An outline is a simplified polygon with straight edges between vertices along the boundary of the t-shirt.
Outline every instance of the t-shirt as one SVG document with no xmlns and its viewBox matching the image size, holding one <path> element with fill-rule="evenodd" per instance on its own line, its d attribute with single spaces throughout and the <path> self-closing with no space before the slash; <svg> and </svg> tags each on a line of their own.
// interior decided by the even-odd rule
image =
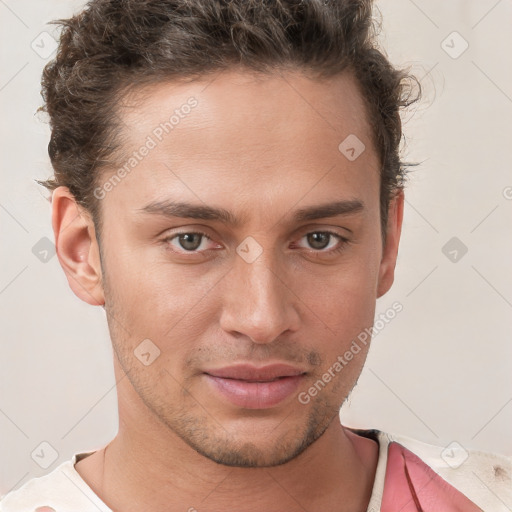
<svg viewBox="0 0 512 512">
<path fill-rule="evenodd" d="M 389 434 L 375 429 L 351 429 L 353 433 L 376 440 L 379 445 L 379 454 L 374 483 L 367 512 L 479 512 L 510 512 L 512 508 L 512 457 L 473 450 L 466 450 L 456 441 L 445 447 L 434 446 L 405 436 Z M 70 460 L 64 462 L 47 475 L 31 479 L 19 488 L 1 497 L 0 502 L 0 512 L 113 512 L 93 491 L 75 469 L 74 465 L 82 458 L 94 452 L 76 453 Z"/>
</svg>

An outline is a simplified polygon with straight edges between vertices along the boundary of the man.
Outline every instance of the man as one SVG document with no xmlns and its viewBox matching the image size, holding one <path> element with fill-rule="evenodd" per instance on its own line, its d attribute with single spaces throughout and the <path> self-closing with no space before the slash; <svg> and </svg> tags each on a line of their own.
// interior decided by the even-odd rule
<svg viewBox="0 0 512 512">
<path fill-rule="evenodd" d="M 512 503 L 510 460 L 503 456 L 474 452 L 455 469 L 443 461 L 440 448 L 375 430 L 354 430 L 339 424 L 339 409 L 357 382 L 367 355 L 376 302 L 392 285 L 402 223 L 404 167 L 398 153 L 401 136 L 400 108 L 412 101 L 405 96 L 407 73 L 393 68 L 373 44 L 370 1 L 284 2 L 199 0 L 91 1 L 83 12 L 64 22 L 57 58 L 44 69 L 43 93 L 53 129 L 49 149 L 56 178 L 44 183 L 52 191 L 53 225 L 58 258 L 74 293 L 88 304 L 105 307 L 113 346 L 120 418 L 118 435 L 106 446 L 92 453 L 78 454 L 44 477 L 32 480 L 2 499 L 1 511 L 289 511 L 502 511 Z"/>
</svg>

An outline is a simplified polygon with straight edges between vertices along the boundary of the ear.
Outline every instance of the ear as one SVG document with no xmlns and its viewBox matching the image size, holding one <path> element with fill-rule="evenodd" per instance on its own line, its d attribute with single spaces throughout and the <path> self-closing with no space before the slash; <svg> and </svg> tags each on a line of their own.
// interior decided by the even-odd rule
<svg viewBox="0 0 512 512">
<path fill-rule="evenodd" d="M 377 299 L 389 291 L 394 281 L 394 271 L 396 263 L 403 218 L 404 196 L 403 190 L 399 190 L 390 202 L 388 212 L 388 217 L 386 233 L 386 240 L 380 265 L 377 292 Z"/>
<path fill-rule="evenodd" d="M 103 305 L 105 302 L 102 283 L 102 276 L 99 249 L 96 238 L 94 224 L 90 215 L 87 211 L 77 204 L 76 200 L 67 187 L 61 186 L 53 190 L 52 201 L 52 225 L 55 238 L 56 252 L 60 263 L 66 275 L 69 285 L 77 297 L 91 305 Z"/>
</svg>

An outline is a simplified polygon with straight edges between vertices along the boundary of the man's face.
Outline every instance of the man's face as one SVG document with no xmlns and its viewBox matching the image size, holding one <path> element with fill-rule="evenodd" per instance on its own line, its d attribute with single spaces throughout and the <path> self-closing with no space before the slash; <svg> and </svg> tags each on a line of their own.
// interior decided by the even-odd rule
<svg viewBox="0 0 512 512">
<path fill-rule="evenodd" d="M 395 254 L 386 259 L 382 246 L 379 210 L 379 163 L 373 147 L 361 97 L 350 75 L 317 82 L 300 75 L 256 77 L 246 73 L 230 71 L 192 83 L 161 83 L 144 89 L 141 94 L 126 99 L 120 112 L 123 122 L 122 141 L 125 157 L 138 153 L 119 176 L 101 189 L 103 287 L 107 314 L 114 350 L 132 386 L 147 408 L 141 414 L 153 414 L 165 427 L 202 454 L 222 464 L 248 466 L 276 465 L 297 456 L 324 432 L 357 381 L 367 354 L 367 345 L 313 397 L 299 400 L 344 353 L 361 331 L 373 324 L 376 298 L 389 288 Z M 198 210 L 183 214 L 183 207 L 166 216 L 163 205 L 182 203 L 227 211 L 232 218 L 194 217 Z M 325 212 L 318 218 L 297 216 L 299 212 L 333 203 L 343 203 L 345 213 Z M 358 138 L 367 148 L 341 152 L 337 147 L 349 136 Z M 113 175 L 111 171 L 102 177 L 103 184 Z"/>
</svg>

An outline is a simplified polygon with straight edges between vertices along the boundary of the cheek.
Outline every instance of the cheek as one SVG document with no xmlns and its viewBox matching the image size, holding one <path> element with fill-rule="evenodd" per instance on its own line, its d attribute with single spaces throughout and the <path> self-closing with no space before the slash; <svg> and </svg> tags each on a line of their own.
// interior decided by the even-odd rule
<svg viewBox="0 0 512 512">
<path fill-rule="evenodd" d="M 110 262 L 109 271 L 109 277 L 110 287 L 115 289 L 116 305 L 124 310 L 124 314 L 129 317 L 131 321 L 138 319 L 148 321 L 148 326 L 156 324 L 165 324 L 169 328 L 196 305 L 200 303 L 202 298 L 211 290 L 215 272 L 198 272 L 198 266 L 177 265 L 165 260 L 165 251 L 153 247 L 146 249 L 134 249 Z"/>
<path fill-rule="evenodd" d="M 149 339 L 160 350 L 160 356 L 155 361 L 155 368 L 164 365 L 171 373 L 177 369 L 177 365 L 195 346 L 208 329 L 208 325 L 212 322 L 211 307 L 211 294 L 215 289 L 214 285 L 223 275 L 215 272 L 208 272 L 199 273 L 196 266 L 180 266 L 165 262 L 153 251 L 133 250 L 108 263 L 108 288 L 113 291 L 112 296 L 107 296 L 107 301 L 111 303 L 112 324 L 115 329 L 117 344 L 120 350 L 133 360 L 131 356 L 143 340 Z"/>
<path fill-rule="evenodd" d="M 375 310 L 375 282 L 369 277 L 368 270 L 353 267 L 349 273 L 343 275 L 333 276 L 324 288 L 324 293 L 320 291 L 310 298 L 313 310 L 321 320 L 316 331 L 313 335 L 315 344 L 322 357 L 322 364 L 315 372 L 314 383 L 319 379 L 325 383 L 330 383 L 332 394 L 322 394 L 321 399 L 337 401 L 340 396 L 345 396 L 349 393 L 360 374 L 369 350 L 371 339 L 369 328 L 373 325 Z"/>
<path fill-rule="evenodd" d="M 307 298 L 312 310 L 317 314 L 337 337 L 340 341 L 357 335 L 366 328 L 372 325 L 375 312 L 375 306 L 377 287 L 378 266 L 373 262 L 361 260 L 356 264 L 339 269 L 327 277 L 321 284 L 316 280 L 312 289 L 316 290 L 313 294 L 302 292 Z"/>
</svg>

